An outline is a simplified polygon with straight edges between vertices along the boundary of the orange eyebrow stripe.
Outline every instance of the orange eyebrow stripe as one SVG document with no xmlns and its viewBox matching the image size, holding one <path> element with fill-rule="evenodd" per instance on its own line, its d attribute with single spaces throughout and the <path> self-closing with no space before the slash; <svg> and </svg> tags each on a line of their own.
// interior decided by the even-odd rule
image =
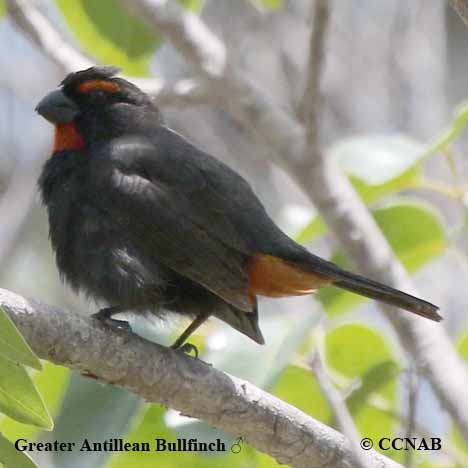
<svg viewBox="0 0 468 468">
<path fill-rule="evenodd" d="M 83 83 L 79 86 L 79 92 L 84 93 L 88 93 L 96 90 L 100 90 L 111 93 L 115 93 L 120 91 L 119 85 L 111 81 L 103 80 L 90 80 Z"/>
</svg>

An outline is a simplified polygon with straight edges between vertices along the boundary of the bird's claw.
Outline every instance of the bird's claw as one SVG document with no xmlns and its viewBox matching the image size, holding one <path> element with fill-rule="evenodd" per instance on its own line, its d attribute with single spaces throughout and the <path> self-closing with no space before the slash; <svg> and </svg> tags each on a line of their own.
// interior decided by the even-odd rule
<svg viewBox="0 0 468 468">
<path fill-rule="evenodd" d="M 120 320 L 112 318 L 111 309 L 105 308 L 100 310 L 96 313 L 91 316 L 92 318 L 97 320 L 101 323 L 117 331 L 131 333 L 131 328 L 128 322 L 123 320 Z"/>
<path fill-rule="evenodd" d="M 190 355 L 191 355 L 193 351 L 193 357 L 197 359 L 199 355 L 198 348 L 194 345 L 190 343 L 185 343 L 178 347 L 170 346 L 174 349 L 180 351 L 185 354 Z"/>
</svg>

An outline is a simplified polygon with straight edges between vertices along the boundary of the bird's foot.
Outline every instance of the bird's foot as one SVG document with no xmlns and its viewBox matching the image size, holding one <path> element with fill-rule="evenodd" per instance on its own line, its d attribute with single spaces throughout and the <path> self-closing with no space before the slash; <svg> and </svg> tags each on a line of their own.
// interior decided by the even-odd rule
<svg viewBox="0 0 468 468">
<path fill-rule="evenodd" d="M 196 346 L 190 343 L 185 343 L 179 346 L 178 347 L 176 343 L 170 346 L 172 347 L 170 348 L 180 351 L 185 354 L 190 355 L 193 353 L 193 357 L 197 359 L 198 359 L 199 354 L 198 350 Z"/>
<path fill-rule="evenodd" d="M 112 315 L 121 311 L 116 309 L 112 307 L 107 307 L 109 308 L 104 308 L 100 310 L 96 313 L 91 316 L 93 318 L 115 330 L 120 331 L 124 331 L 128 333 L 132 331 L 130 326 L 128 322 L 123 320 L 120 320 L 112 318 Z"/>
</svg>

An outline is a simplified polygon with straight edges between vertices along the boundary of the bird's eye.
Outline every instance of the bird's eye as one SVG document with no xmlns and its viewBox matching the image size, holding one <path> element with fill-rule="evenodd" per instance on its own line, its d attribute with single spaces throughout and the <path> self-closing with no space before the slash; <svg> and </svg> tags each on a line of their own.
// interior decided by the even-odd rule
<svg viewBox="0 0 468 468">
<path fill-rule="evenodd" d="M 106 80 L 89 80 L 79 85 L 78 89 L 79 93 L 88 94 L 92 92 L 99 91 L 101 95 L 101 93 L 116 93 L 120 91 L 120 88 L 118 84 L 112 81 Z"/>
</svg>

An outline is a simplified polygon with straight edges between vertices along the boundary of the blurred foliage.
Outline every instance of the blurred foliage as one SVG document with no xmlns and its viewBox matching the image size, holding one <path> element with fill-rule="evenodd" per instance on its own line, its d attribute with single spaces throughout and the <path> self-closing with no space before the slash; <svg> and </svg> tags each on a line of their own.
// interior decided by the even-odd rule
<svg viewBox="0 0 468 468">
<path fill-rule="evenodd" d="M 0 0 L 0 18 L 5 15 L 6 11 L 6 7 L 5 0 Z"/>
<path fill-rule="evenodd" d="M 451 429 L 450 439 L 454 444 L 455 446 L 467 454 L 468 454 L 468 443 L 464 439 L 454 424 Z M 465 330 L 459 337 L 457 345 L 457 349 L 461 357 L 468 363 L 468 330 Z"/>
<path fill-rule="evenodd" d="M 386 197 L 399 193 L 403 190 L 418 187 L 421 180 L 423 153 L 423 144 L 402 135 L 376 135 L 360 136 L 362 135 L 348 138 L 332 145 L 328 151 L 328 156 L 334 158 L 343 171 L 348 175 L 352 184 L 360 196 L 369 206 Z M 321 216 L 317 216 L 297 235 L 296 240 L 301 243 L 306 243 L 325 233 L 327 228 Z"/>
<path fill-rule="evenodd" d="M 468 102 L 463 102 L 456 109 L 451 123 L 428 147 L 420 157 L 424 158 L 441 153 L 447 150 L 449 146 L 454 140 L 460 136 L 461 132 L 465 129 L 468 124 Z"/>
<path fill-rule="evenodd" d="M 99 61 L 112 64 L 121 67 L 125 73 L 140 76 L 149 75 L 149 61 L 154 51 L 159 45 L 161 40 L 159 36 L 141 20 L 131 15 L 123 8 L 118 0 L 101 0 L 97 2 L 93 0 L 76 0 L 72 2 L 68 0 L 55 0 L 67 23 L 79 41 L 84 50 Z"/>
<path fill-rule="evenodd" d="M 118 0 L 75 0 L 71 2 L 67 0 L 55 0 L 59 9 L 71 30 L 84 50 L 99 61 L 121 67 L 124 73 L 136 76 L 148 76 L 150 59 L 161 43 L 162 39 L 159 34 L 138 18 L 128 13 Z M 199 11 L 203 5 L 203 0 L 179 0 L 183 6 L 194 11 Z"/>
<path fill-rule="evenodd" d="M 417 466 L 419 466 L 419 468 L 453 468 L 453 465 L 449 464 L 450 465 L 444 464 L 435 464 L 428 462 L 424 462 Z"/>
<path fill-rule="evenodd" d="M 396 400 L 396 379 L 398 367 L 391 352 L 391 348 L 384 337 L 375 330 L 365 326 L 354 324 L 350 324 L 335 328 L 327 335 L 326 344 L 326 360 L 332 370 L 337 372 L 351 381 L 359 381 L 359 386 L 348 398 L 348 405 L 351 413 L 361 434 L 374 440 L 384 437 L 391 437 L 395 428 L 395 420 L 386 413 L 369 404 L 370 395 L 376 395 L 385 402 L 388 408 L 394 408 Z"/>
<path fill-rule="evenodd" d="M 181 5 L 190 10 L 194 12 L 200 12 L 205 2 L 205 0 L 178 0 Z"/>
<path fill-rule="evenodd" d="M 268 9 L 273 10 L 281 8 L 284 4 L 284 0 L 250 0 L 252 3 L 259 7 L 263 7 Z"/>
</svg>

